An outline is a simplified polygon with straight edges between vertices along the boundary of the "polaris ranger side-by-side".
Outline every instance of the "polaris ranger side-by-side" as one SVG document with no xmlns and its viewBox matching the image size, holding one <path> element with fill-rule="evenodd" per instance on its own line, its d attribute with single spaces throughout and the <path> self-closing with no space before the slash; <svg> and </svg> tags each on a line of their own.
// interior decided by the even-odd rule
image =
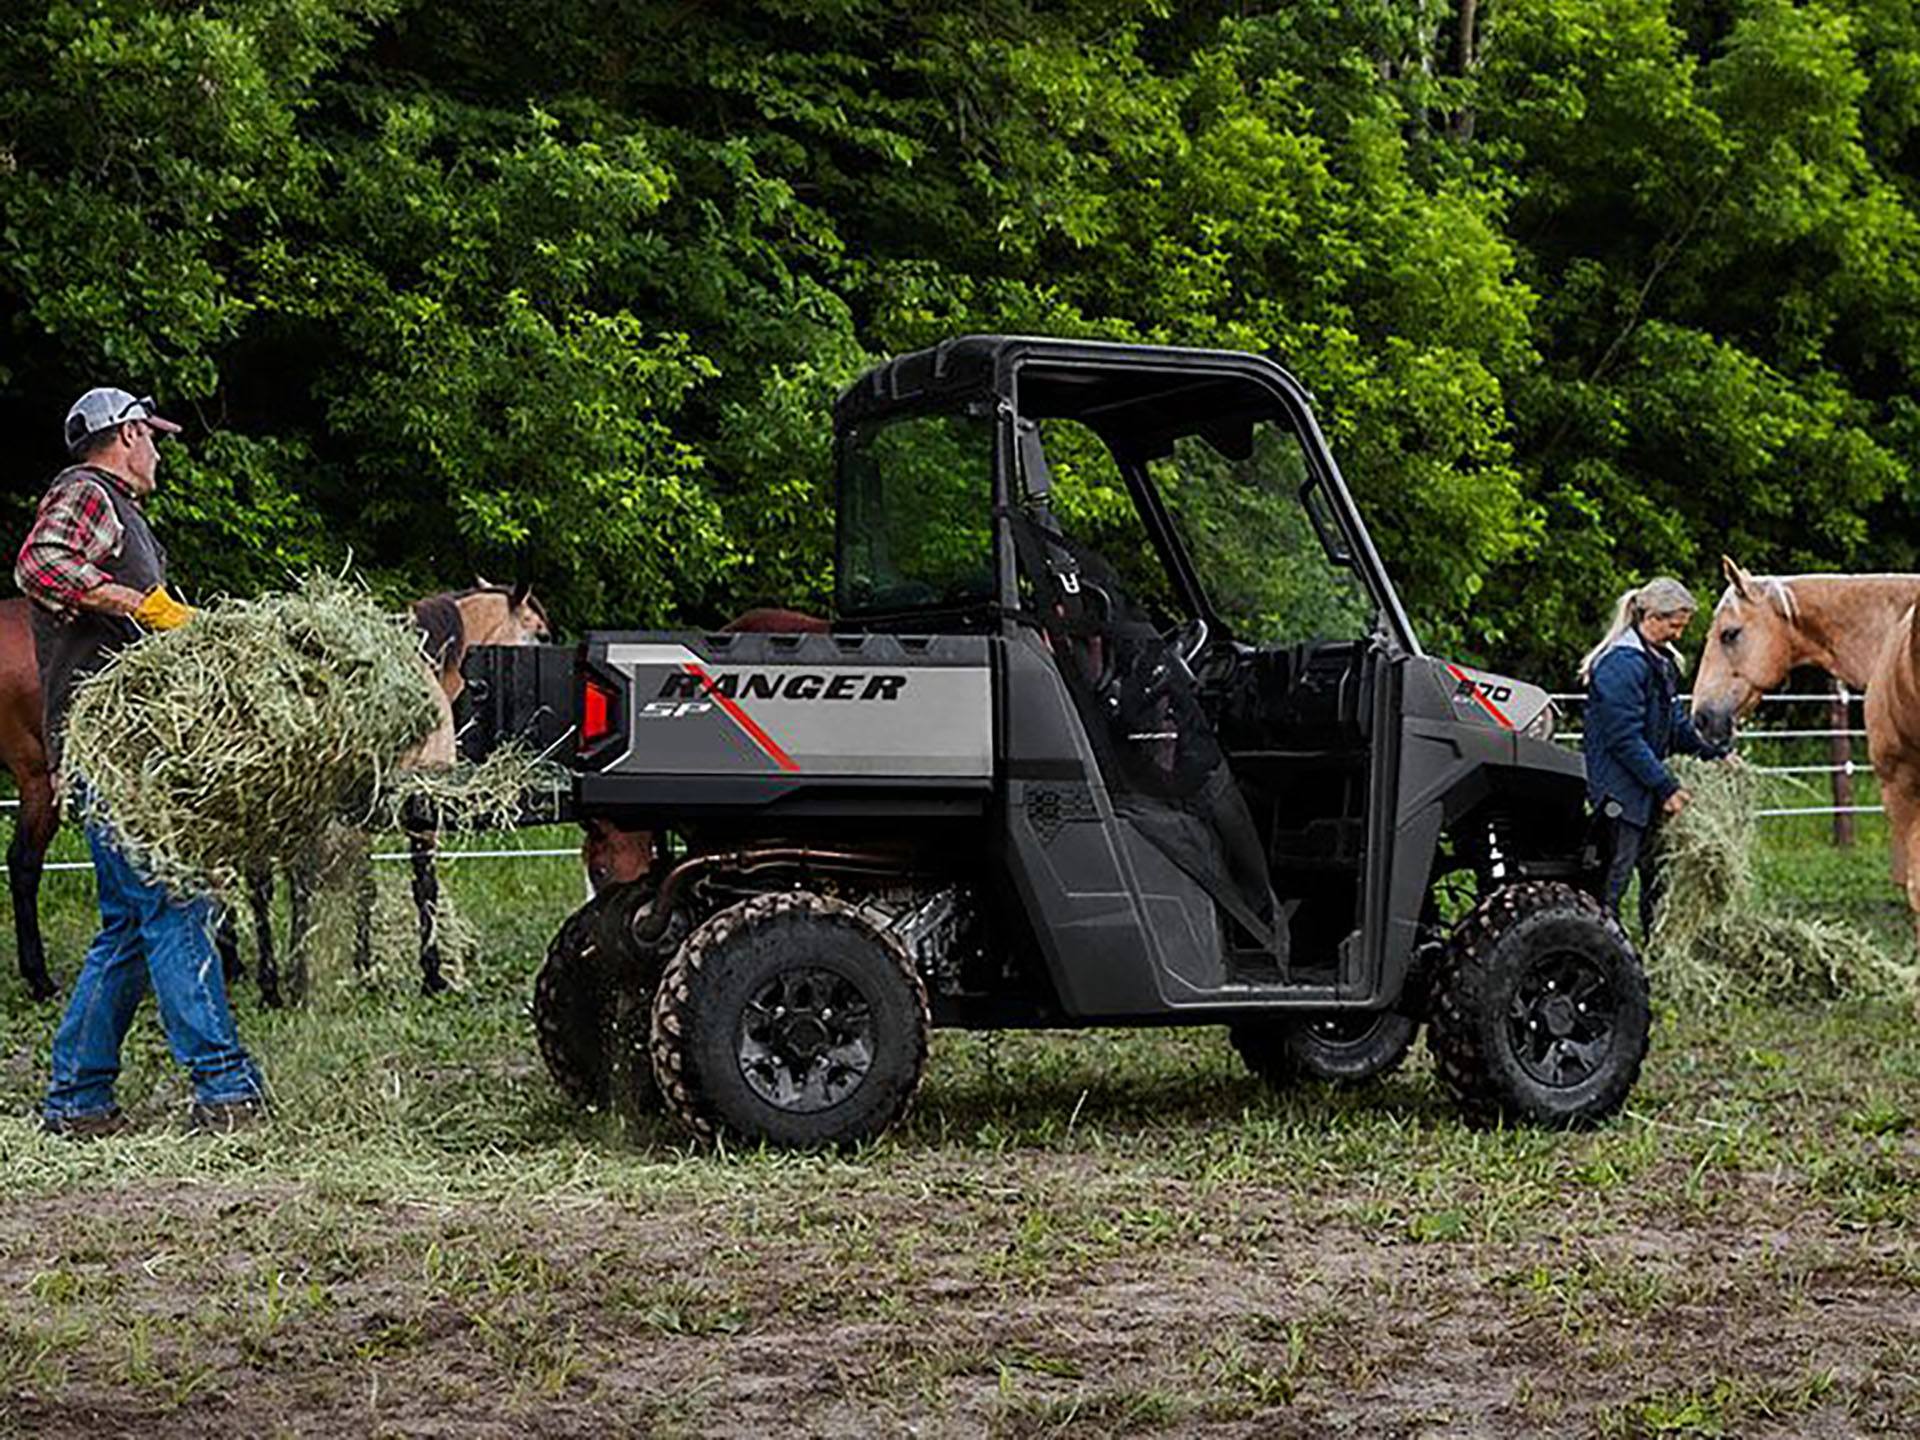
<svg viewBox="0 0 1920 1440">
<path fill-rule="evenodd" d="M 804 1147 L 878 1135 L 904 1112 L 922 1075 L 930 1028 L 1225 1024 L 1249 1067 L 1269 1080 L 1366 1078 L 1398 1064 L 1423 1021 L 1441 1075 L 1470 1114 L 1560 1125 L 1593 1122 L 1618 1108 L 1635 1082 L 1649 1037 L 1647 983 L 1624 934 L 1599 904 L 1579 758 L 1552 744 L 1546 693 L 1424 654 L 1298 383 L 1273 362 L 1248 354 L 983 335 L 957 339 L 879 366 L 841 396 L 836 409 L 837 600 L 829 634 L 594 633 L 574 652 L 493 652 L 478 679 L 481 744 L 515 732 L 571 731 L 574 815 L 673 837 L 646 879 L 602 891 L 557 936 L 536 988 L 541 1047 L 558 1081 L 583 1103 L 664 1104 L 697 1130 Z"/>
</svg>

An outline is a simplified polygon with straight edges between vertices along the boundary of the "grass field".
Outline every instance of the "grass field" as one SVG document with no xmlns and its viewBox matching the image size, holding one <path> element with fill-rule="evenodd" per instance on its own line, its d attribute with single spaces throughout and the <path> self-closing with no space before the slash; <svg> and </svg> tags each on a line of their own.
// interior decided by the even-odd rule
<svg viewBox="0 0 1920 1440">
<path fill-rule="evenodd" d="M 1459 1124 L 1424 1060 L 1362 1092 L 1266 1093 L 1242 1072 L 1218 1030 L 938 1038 L 921 1102 L 900 1132 L 857 1156 L 802 1158 L 696 1149 L 666 1126 L 632 1135 L 566 1110 L 538 1066 L 524 1013 L 545 939 L 581 893 L 577 865 L 540 860 L 446 866 L 446 881 L 485 939 L 459 994 L 427 1002 L 396 976 L 375 992 L 326 975 L 308 1012 L 262 1014 L 243 990 L 240 1026 L 271 1075 L 279 1117 L 267 1130 L 213 1141 L 180 1133 L 186 1094 L 149 1013 L 137 1026 L 121 1097 L 142 1123 L 137 1135 L 81 1148 L 42 1139 L 30 1123 L 55 1012 L 28 1004 L 7 960 L 0 1012 L 0 1434 L 634 1434 L 1811 1435 L 1920 1434 L 1920 1032 L 1903 1004 L 1660 1017 L 1648 1069 L 1627 1114 L 1596 1134 L 1477 1133 Z M 1766 882 L 1802 905 L 1845 913 L 1898 946 L 1912 943 L 1870 820 L 1855 852 L 1831 851 L 1818 821 L 1770 828 Z M 49 879 L 45 907 L 56 972 L 69 975 L 89 931 L 87 876 Z"/>
</svg>

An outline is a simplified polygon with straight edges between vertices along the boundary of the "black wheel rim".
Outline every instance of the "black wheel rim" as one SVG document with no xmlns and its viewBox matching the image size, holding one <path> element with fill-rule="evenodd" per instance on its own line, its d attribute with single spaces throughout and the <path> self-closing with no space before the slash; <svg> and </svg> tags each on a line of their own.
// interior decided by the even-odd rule
<svg viewBox="0 0 1920 1440">
<path fill-rule="evenodd" d="M 1346 1051 L 1367 1049 L 1389 1017 L 1383 1012 L 1360 1012 L 1329 1015 L 1316 1018 L 1307 1026 L 1310 1037 L 1321 1049 Z"/>
<path fill-rule="evenodd" d="M 1523 1070 L 1537 1083 L 1559 1089 L 1579 1087 L 1601 1069 L 1613 1047 L 1616 999 L 1605 971 L 1589 957 L 1574 951 L 1556 951 L 1541 958 L 1527 972 L 1514 992 L 1508 1012 L 1508 1030 L 1514 1053 Z"/>
<path fill-rule="evenodd" d="M 841 1103 L 859 1089 L 874 1061 L 875 1029 L 871 1007 L 862 991 L 844 975 L 816 967 L 795 967 L 772 977 L 753 994 L 744 1010 L 738 1045 L 738 1059 L 743 1079 L 761 1100 L 788 1113 L 814 1113 Z"/>
</svg>

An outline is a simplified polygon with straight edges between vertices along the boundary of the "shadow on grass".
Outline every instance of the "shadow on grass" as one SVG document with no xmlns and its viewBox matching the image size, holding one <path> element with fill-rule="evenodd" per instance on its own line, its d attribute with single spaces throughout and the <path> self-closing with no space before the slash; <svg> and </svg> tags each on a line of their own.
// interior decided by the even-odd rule
<svg viewBox="0 0 1920 1440">
<path fill-rule="evenodd" d="M 1074 1149 L 1180 1145 L 1250 1127 L 1267 1132 L 1381 1125 L 1410 1130 L 1458 1126 L 1455 1110 L 1428 1073 L 1419 1068 L 1349 1088 L 1308 1082 L 1281 1094 L 1241 1071 L 1222 1040 L 1203 1041 L 1192 1031 L 1170 1041 L 1150 1032 L 1130 1032 L 1117 1047 L 1100 1031 L 1087 1036 L 1089 1055 L 1076 1055 L 1072 1037 L 1001 1036 L 995 1045 L 980 1036 L 942 1037 L 957 1042 L 939 1047 L 908 1117 L 877 1144 L 895 1153 L 922 1154 L 955 1150 Z M 644 1156 L 730 1149 L 700 1141 L 665 1113 L 635 1122 L 569 1110 L 556 1094 L 539 1112 L 541 1127 Z M 1166 1053 L 1192 1051 L 1205 1062 L 1184 1070 L 1165 1063 Z"/>
</svg>

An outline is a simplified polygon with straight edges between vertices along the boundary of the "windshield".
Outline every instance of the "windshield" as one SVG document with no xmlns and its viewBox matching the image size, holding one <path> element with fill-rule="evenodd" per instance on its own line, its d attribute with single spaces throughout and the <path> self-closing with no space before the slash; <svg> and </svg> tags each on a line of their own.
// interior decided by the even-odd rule
<svg viewBox="0 0 1920 1440">
<path fill-rule="evenodd" d="M 841 452 L 841 499 L 836 576 L 839 614 L 880 614 L 923 609 L 963 609 L 994 600 L 992 509 L 993 424 L 990 418 L 944 413 L 894 416 L 846 431 Z"/>
</svg>

